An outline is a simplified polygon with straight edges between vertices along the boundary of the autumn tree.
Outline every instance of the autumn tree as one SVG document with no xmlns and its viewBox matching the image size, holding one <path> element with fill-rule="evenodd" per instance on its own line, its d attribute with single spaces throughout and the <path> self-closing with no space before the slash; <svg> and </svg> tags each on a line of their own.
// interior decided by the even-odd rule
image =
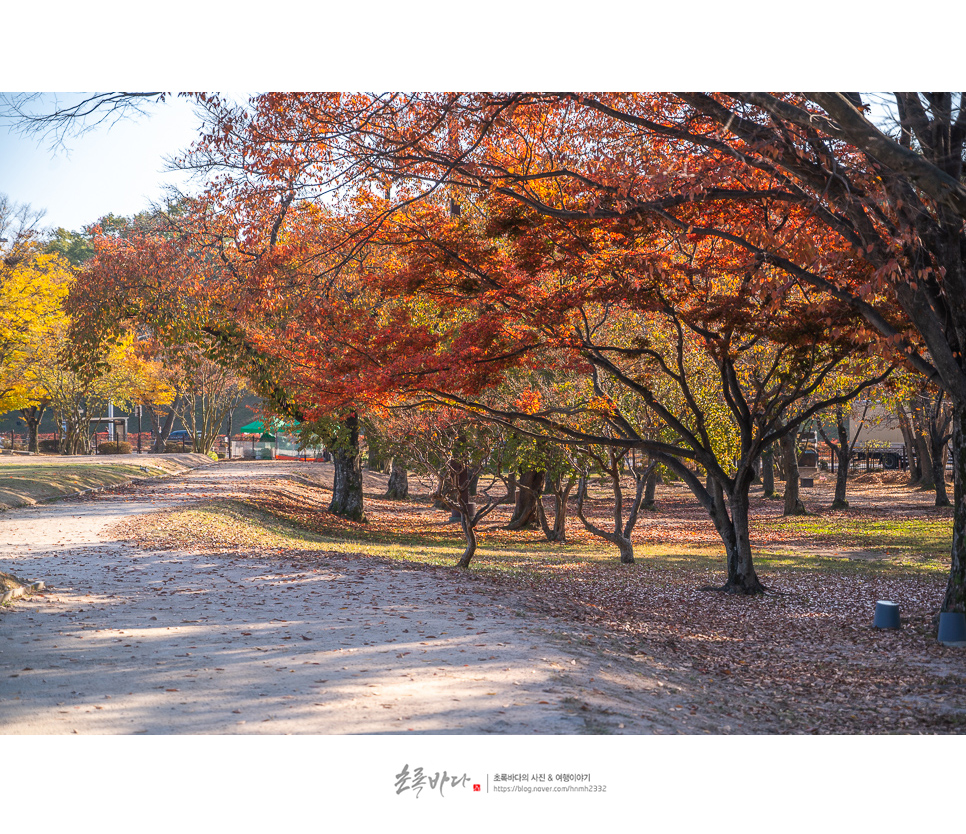
<svg viewBox="0 0 966 834">
<path fill-rule="evenodd" d="M 490 463 L 494 451 L 502 439 L 499 430 L 465 412 L 450 408 L 436 408 L 423 406 L 388 412 L 378 422 L 387 442 L 394 448 L 401 451 L 417 472 L 432 479 L 435 486 L 434 497 L 453 513 L 452 518 L 459 521 L 467 544 L 456 565 L 461 568 L 469 567 L 478 547 L 477 528 L 480 522 L 501 504 L 505 496 L 498 477 L 493 477 L 477 491 L 471 494 L 470 483 L 481 476 Z"/>
<path fill-rule="evenodd" d="M 835 456 L 837 463 L 836 482 L 832 509 L 847 509 L 849 505 L 846 496 L 850 464 L 858 438 L 864 425 L 871 403 L 867 399 L 862 405 L 859 420 L 850 424 L 845 407 L 839 405 L 833 410 L 834 424 L 830 426 L 826 425 L 826 419 L 820 418 L 817 424 L 819 434 Z"/>
<path fill-rule="evenodd" d="M 313 198 L 340 189 L 347 193 L 376 181 L 393 196 L 393 206 L 372 216 L 369 230 L 377 230 L 390 212 L 453 189 L 465 206 L 478 194 L 496 192 L 567 226 L 575 223 L 652 222 L 683 235 L 707 235 L 731 243 L 752 259 L 855 310 L 882 338 L 885 351 L 898 349 L 913 367 L 941 384 L 953 404 L 953 457 L 957 483 L 963 482 L 962 418 L 966 395 L 963 350 L 964 272 L 961 253 L 966 194 L 961 175 L 966 120 L 958 93 L 896 93 L 892 98 L 896 127 L 893 134 L 872 121 L 860 94 L 633 94 L 557 93 L 389 94 L 267 94 L 255 98 L 249 111 L 232 107 L 214 97 L 202 97 L 211 125 L 186 165 L 208 170 L 245 171 L 265 200 Z M 966 513 L 960 488 L 957 492 L 950 578 L 942 610 L 963 610 L 966 599 Z M 825 253 L 844 250 L 871 267 L 873 272 L 830 270 Z"/>
<path fill-rule="evenodd" d="M 358 98 L 320 101 L 288 98 L 284 104 L 291 126 L 313 107 L 325 113 L 315 136 L 346 137 L 354 143 L 342 170 L 357 177 L 361 169 L 414 184 L 405 199 L 432 192 L 442 183 L 469 191 L 492 188 L 564 224 L 589 219 L 651 220 L 686 234 L 706 234 L 730 242 L 792 280 L 822 292 L 854 310 L 878 333 L 886 351 L 899 349 L 913 368 L 942 386 L 952 405 L 952 437 L 956 498 L 950 576 L 941 610 L 966 610 L 966 446 L 963 435 L 966 412 L 966 267 L 964 259 L 966 112 L 961 93 L 895 93 L 878 101 L 858 93 L 605 94 L 604 93 L 384 94 L 362 103 Z M 829 273 L 816 241 L 831 238 L 873 268 L 871 274 Z M 801 209 L 809 222 L 772 222 L 756 209 L 769 201 Z M 884 104 L 893 117 L 890 127 L 871 106 Z M 561 200 L 568 192 L 585 195 L 579 200 Z M 277 96 L 269 103 L 276 112 L 284 106 Z M 561 137 L 581 137 L 568 145 Z"/>
<path fill-rule="evenodd" d="M 61 306 L 70 278 L 70 267 L 55 255 L 44 254 L 40 248 L 37 224 L 42 215 L 26 206 L 13 204 L 6 196 L 0 194 L 0 412 L 33 405 L 24 376 L 25 367 L 53 348 L 46 341 L 46 333 L 63 314 Z"/>
<path fill-rule="evenodd" d="M 861 315 L 882 339 L 887 351 L 897 347 L 916 370 L 943 387 L 952 405 L 952 435 L 956 498 L 950 575 L 942 611 L 966 609 L 966 447 L 963 436 L 966 413 L 966 267 L 963 260 L 966 187 L 962 181 L 966 117 L 962 93 L 906 91 L 876 100 L 858 93 L 732 94 L 685 93 L 666 95 L 570 93 L 409 96 L 390 94 L 375 98 L 366 115 L 377 113 L 378 123 L 367 123 L 368 147 L 355 160 L 376 169 L 418 173 L 426 189 L 439 182 L 497 189 L 565 224 L 581 218 L 651 218 L 686 233 L 697 232 L 727 240 L 796 281 L 829 294 Z M 825 272 L 822 256 L 807 245 L 818 227 L 871 266 L 874 273 L 859 281 Z M 728 223 L 769 198 L 805 209 L 814 224 L 772 224 L 763 219 Z M 565 205 L 546 197 L 548 179 L 562 189 L 578 181 L 588 200 Z M 583 138 L 591 153 L 571 153 L 556 140 L 563 130 Z M 526 166 L 518 166 L 526 123 L 545 127 L 526 151 Z M 337 109 L 334 121 L 362 128 L 350 107 Z M 875 115 L 884 103 L 893 117 L 891 126 Z M 714 210 L 699 219 L 694 208 Z M 461 137 L 455 143 L 446 129 Z"/>
<path fill-rule="evenodd" d="M 225 108 L 211 98 L 212 126 L 186 163 L 212 172 L 210 196 L 219 216 L 242 216 L 260 254 L 248 264 L 261 306 L 291 295 L 294 274 L 310 281 L 288 329 L 274 329 L 273 352 L 297 352 L 300 381 L 293 387 L 306 402 L 366 396 L 389 390 L 431 391 L 447 402 L 479 407 L 477 395 L 507 367 L 548 350 L 570 350 L 574 366 L 597 374 L 597 409 L 613 420 L 615 435 L 585 437 L 570 425 L 557 440 L 609 443 L 646 450 L 680 472 L 715 520 L 729 555 L 728 590 L 759 591 L 747 541 L 747 490 L 758 454 L 815 412 L 781 413 L 814 392 L 847 352 L 866 343 L 852 320 L 820 293 L 802 292 L 785 274 L 740 244 L 698 231 L 685 234 L 638 211 L 625 216 L 603 203 L 595 184 L 558 176 L 549 186 L 547 168 L 580 149 L 587 138 L 565 112 L 544 101 L 501 125 L 483 109 L 453 121 L 453 97 L 381 100 L 377 106 L 363 96 L 301 98 L 270 95 L 257 98 L 253 114 Z M 704 351 L 721 383 L 720 407 L 735 420 L 742 447 L 738 471 L 732 474 L 732 456 L 720 456 L 682 358 Z M 739 229 L 760 218 L 771 228 L 814 228 L 808 212 L 791 205 L 758 175 L 749 209 L 714 218 Z M 625 415 L 606 406 L 606 386 L 635 390 L 680 439 L 664 446 L 643 439 Z M 600 309 L 613 329 L 625 306 L 639 329 L 647 318 L 659 320 L 673 350 L 667 357 L 645 341 L 609 343 L 595 322 Z M 446 182 L 462 198 L 437 199 L 439 165 L 429 151 L 452 155 L 473 144 L 483 118 L 489 167 L 459 167 Z M 685 421 L 621 365 L 624 361 L 650 363 L 649 374 L 676 383 L 689 411 Z M 832 245 L 820 269 L 868 279 L 851 253 Z M 401 120 L 414 127 L 412 164 L 397 167 L 392 132 Z M 753 351 L 769 344 L 775 349 L 769 374 L 742 388 Z M 365 112 L 381 141 L 353 148 L 350 127 Z M 350 265 L 356 277 L 349 295 L 326 296 L 330 278 Z M 332 213 L 343 232 L 323 238 L 306 223 L 315 204 L 317 222 Z M 489 410 L 493 418 L 563 427 L 503 408 Z M 540 156 L 530 156 L 520 130 L 539 131 Z M 325 188 L 342 187 L 335 210 L 315 201 Z M 684 198 L 674 204 L 691 215 L 688 230 L 706 220 Z M 422 116 L 449 113 L 445 121 L 420 134 Z M 817 253 L 815 235 L 802 235 L 796 246 L 805 254 Z M 516 183 L 538 195 L 529 204 L 502 183 Z M 682 461 L 687 459 L 712 476 L 706 485 Z M 655 159 L 667 148 L 650 142 L 643 151 Z"/>
</svg>

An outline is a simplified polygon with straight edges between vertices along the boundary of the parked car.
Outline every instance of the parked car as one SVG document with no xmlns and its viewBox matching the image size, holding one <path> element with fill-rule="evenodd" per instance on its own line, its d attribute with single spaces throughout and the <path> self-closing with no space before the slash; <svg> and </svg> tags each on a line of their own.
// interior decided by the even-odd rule
<svg viewBox="0 0 966 834">
<path fill-rule="evenodd" d="M 171 431 L 167 442 L 183 442 L 186 444 L 192 443 L 192 436 L 190 431 L 184 430 Z"/>
</svg>

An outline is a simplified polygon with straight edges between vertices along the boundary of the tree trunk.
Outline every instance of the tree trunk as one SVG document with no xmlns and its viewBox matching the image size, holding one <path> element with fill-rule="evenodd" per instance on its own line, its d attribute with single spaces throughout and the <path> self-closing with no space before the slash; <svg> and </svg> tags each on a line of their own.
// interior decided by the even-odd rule
<svg viewBox="0 0 966 834">
<path fill-rule="evenodd" d="M 183 397 L 178 394 L 171 406 L 167 408 L 164 422 L 162 425 L 157 411 L 153 406 L 148 409 L 150 414 L 152 431 L 154 435 L 154 442 L 152 446 L 152 453 L 164 453 L 165 445 L 172 431 L 177 412 L 181 408 Z"/>
<path fill-rule="evenodd" d="M 652 510 L 655 508 L 655 499 L 656 487 L 659 476 L 656 466 L 647 477 L 641 509 Z"/>
<path fill-rule="evenodd" d="M 935 489 L 934 467 L 929 448 L 929 444 L 925 436 L 917 430 L 915 433 L 915 441 L 920 464 L 921 476 L 918 486 L 922 489 L 927 489 L 931 490 Z"/>
<path fill-rule="evenodd" d="M 930 452 L 935 493 L 935 507 L 946 507 L 950 505 L 946 487 L 945 474 L 944 446 L 945 446 L 944 438 L 933 429 L 930 433 Z"/>
<path fill-rule="evenodd" d="M 805 514 L 806 510 L 800 499 L 799 488 L 800 484 L 797 458 L 796 439 L 794 432 L 790 432 L 780 439 L 780 445 L 782 456 L 782 464 L 785 475 L 785 487 L 783 515 L 788 516 Z"/>
<path fill-rule="evenodd" d="M 21 409 L 20 412 L 28 428 L 28 443 L 27 447 L 28 451 L 35 453 L 39 451 L 38 442 L 38 435 L 39 427 L 46 405 L 35 405 L 27 409 Z"/>
<path fill-rule="evenodd" d="M 758 578 L 753 563 L 749 531 L 749 510 L 748 489 L 739 487 L 730 498 L 731 524 L 733 531 L 730 550 L 726 542 L 728 577 L 723 590 L 730 593 L 749 595 L 764 593 L 765 589 Z"/>
<path fill-rule="evenodd" d="M 465 514 L 460 508 L 470 505 L 470 482 L 471 478 L 469 469 L 464 461 L 451 458 L 448 464 L 449 478 L 456 496 L 456 501 L 451 513 L 450 522 L 462 522 Z"/>
<path fill-rule="evenodd" d="M 952 455 L 954 478 L 954 516 L 950 572 L 945 596 L 941 608 L 942 612 L 966 612 L 966 495 L 963 490 L 966 483 L 966 405 L 954 403 L 953 420 Z"/>
<path fill-rule="evenodd" d="M 337 443 L 332 452 L 334 471 L 333 498 L 328 512 L 353 521 L 362 522 L 366 521 L 363 503 L 363 476 L 361 464 L 361 453 L 358 436 L 358 418 L 354 414 L 347 418 L 345 424 L 348 431 L 348 439 Z"/>
<path fill-rule="evenodd" d="M 408 498 L 408 472 L 406 467 L 398 458 L 394 458 L 388 482 L 386 498 L 399 500 Z"/>
<path fill-rule="evenodd" d="M 774 450 L 773 445 L 769 445 L 761 454 L 761 475 L 764 493 L 764 498 L 775 498 L 775 492 Z"/>
<path fill-rule="evenodd" d="M 846 494 L 849 471 L 850 448 L 848 431 L 841 410 L 837 410 L 837 423 L 838 445 L 833 451 L 838 459 L 838 470 L 836 478 L 835 495 L 831 509 L 847 509 L 849 505 L 846 499 Z"/>
<path fill-rule="evenodd" d="M 460 513 L 463 531 L 466 539 L 466 547 L 460 559 L 457 564 L 457 568 L 468 568 L 477 548 L 477 538 L 474 526 L 474 520 L 471 516 L 471 513 Z"/>
<path fill-rule="evenodd" d="M 631 540 L 623 537 L 617 537 L 615 542 L 618 548 L 620 560 L 621 564 L 635 564 L 633 545 Z"/>
<path fill-rule="evenodd" d="M 537 502 L 543 491 L 545 472 L 537 470 L 528 470 L 519 477 L 517 484 L 517 491 L 514 512 L 506 528 L 510 530 L 519 530 L 534 526 L 538 523 Z"/>
<path fill-rule="evenodd" d="M 922 479 L 919 461 L 915 453 L 915 443 L 909 418 L 905 410 L 904 406 L 900 403 L 898 407 L 898 415 L 900 430 L 902 435 L 909 467 L 909 483 L 913 484 L 917 483 Z"/>
<path fill-rule="evenodd" d="M 504 500 L 504 503 L 511 503 L 515 505 L 517 494 L 517 476 L 515 472 L 510 472 L 506 480 L 507 488 L 507 494 Z"/>
<path fill-rule="evenodd" d="M 621 564 L 631 564 L 635 562 L 631 535 L 643 497 L 644 482 L 639 480 L 627 522 L 623 522 L 623 493 L 621 488 L 618 462 L 613 460 L 613 467 L 609 474 L 614 494 L 613 525 L 613 532 L 598 527 L 588 520 L 583 512 L 583 505 L 586 494 L 586 478 L 581 477 L 579 485 L 576 506 L 577 516 L 587 530 L 617 546 Z"/>
<path fill-rule="evenodd" d="M 560 543 L 566 543 L 566 530 L 567 502 L 576 480 L 572 475 L 566 483 L 559 481 L 553 484 L 554 514 L 553 526 L 549 524 L 542 500 L 538 500 L 537 505 L 539 522 L 548 541 Z"/>
</svg>

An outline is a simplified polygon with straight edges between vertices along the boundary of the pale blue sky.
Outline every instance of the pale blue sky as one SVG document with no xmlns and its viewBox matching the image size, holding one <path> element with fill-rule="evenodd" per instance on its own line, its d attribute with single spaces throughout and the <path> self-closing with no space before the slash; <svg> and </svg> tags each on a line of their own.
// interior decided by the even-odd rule
<svg viewBox="0 0 966 834">
<path fill-rule="evenodd" d="M 120 121 L 109 128 L 100 127 L 83 135 L 66 138 L 66 148 L 51 149 L 49 139 L 22 136 L 0 124 L 0 191 L 17 203 L 28 203 L 32 208 L 47 210 L 40 225 L 77 230 L 107 214 L 130 215 L 150 207 L 152 201 L 163 201 L 165 185 L 173 184 L 189 190 L 192 186 L 181 173 L 164 173 L 166 156 L 175 156 L 193 140 L 200 123 L 189 102 L 170 97 L 165 103 L 151 108 L 149 115 Z"/>
</svg>

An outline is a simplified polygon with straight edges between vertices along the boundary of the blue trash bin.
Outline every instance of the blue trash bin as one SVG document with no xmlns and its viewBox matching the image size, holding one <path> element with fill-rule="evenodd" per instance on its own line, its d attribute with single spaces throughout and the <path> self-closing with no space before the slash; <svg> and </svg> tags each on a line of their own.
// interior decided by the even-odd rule
<svg viewBox="0 0 966 834">
<path fill-rule="evenodd" d="M 940 614 L 938 638 L 939 642 L 944 643 L 966 643 L 966 616 L 961 612 L 945 612 Z"/>
<path fill-rule="evenodd" d="M 873 625 L 875 628 L 890 629 L 900 629 L 900 617 L 898 604 L 890 601 L 877 601 L 876 605 Z"/>
</svg>

